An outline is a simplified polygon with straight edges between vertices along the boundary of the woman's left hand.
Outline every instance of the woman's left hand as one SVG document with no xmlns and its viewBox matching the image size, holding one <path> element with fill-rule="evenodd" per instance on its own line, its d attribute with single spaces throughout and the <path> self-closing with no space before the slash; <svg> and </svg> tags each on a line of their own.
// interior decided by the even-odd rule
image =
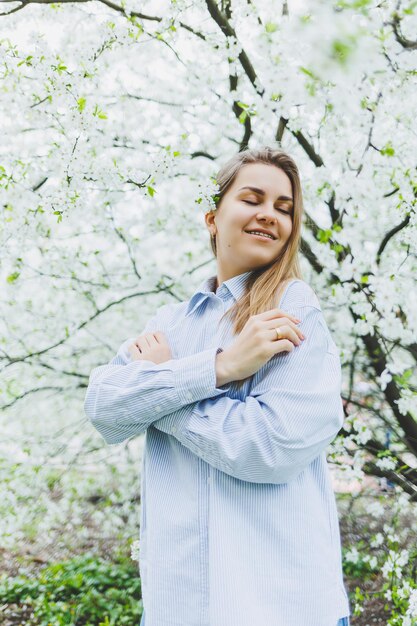
<svg viewBox="0 0 417 626">
<path fill-rule="evenodd" d="M 172 353 L 166 337 L 164 333 L 160 331 L 139 336 L 128 348 L 128 350 L 132 360 L 147 360 L 158 364 L 166 361 L 172 359 Z"/>
</svg>

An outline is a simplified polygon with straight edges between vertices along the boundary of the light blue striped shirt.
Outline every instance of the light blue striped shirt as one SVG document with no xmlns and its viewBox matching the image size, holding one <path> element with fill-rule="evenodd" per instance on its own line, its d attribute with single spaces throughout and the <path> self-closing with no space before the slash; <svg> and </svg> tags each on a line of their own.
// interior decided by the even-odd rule
<svg viewBox="0 0 417 626">
<path fill-rule="evenodd" d="M 351 612 L 343 579 L 339 520 L 325 450 L 343 425 L 340 358 L 313 289 L 303 280 L 293 279 L 286 287 L 278 307 L 302 320 L 299 327 L 307 338 L 291 352 L 276 354 L 238 390 L 235 382 L 216 388 L 215 355 L 234 341 L 231 320 L 218 321 L 223 314 L 242 294 L 249 271 L 227 280 L 214 292 L 216 275 L 206 279 L 188 301 L 161 306 L 141 334 L 161 330 L 167 337 L 174 358 L 158 365 L 144 360 L 131 361 L 127 348 L 136 337 L 126 340 L 109 364 L 92 369 L 85 400 L 85 412 L 107 443 L 114 444 L 145 432 L 141 482 L 140 546 L 139 562 L 146 626 L 337 626 L 338 620 Z"/>
</svg>

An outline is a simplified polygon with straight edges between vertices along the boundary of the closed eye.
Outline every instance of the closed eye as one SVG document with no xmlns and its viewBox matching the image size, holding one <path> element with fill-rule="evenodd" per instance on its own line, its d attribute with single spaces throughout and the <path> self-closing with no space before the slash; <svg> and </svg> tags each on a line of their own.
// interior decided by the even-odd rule
<svg viewBox="0 0 417 626">
<path fill-rule="evenodd" d="M 244 202 L 251 205 L 255 205 L 259 204 L 257 202 L 253 202 L 248 200 L 243 200 L 243 202 Z M 278 208 L 276 209 L 288 215 L 290 215 L 290 212 L 285 210 L 286 209 Z"/>
</svg>

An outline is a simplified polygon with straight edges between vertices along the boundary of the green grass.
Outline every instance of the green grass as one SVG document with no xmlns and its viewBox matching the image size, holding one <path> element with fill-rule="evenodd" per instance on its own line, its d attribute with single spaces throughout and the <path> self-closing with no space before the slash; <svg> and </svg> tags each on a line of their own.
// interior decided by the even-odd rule
<svg viewBox="0 0 417 626">
<path fill-rule="evenodd" d="M 114 563 L 95 557 L 89 553 L 67 561 L 51 564 L 43 568 L 35 578 L 21 575 L 12 578 L 5 575 L 0 576 L 0 604 L 10 604 L 23 609 L 27 617 L 30 608 L 30 618 L 25 617 L 25 625 L 30 626 L 138 626 L 142 612 L 141 584 L 137 567 L 130 559 Z"/>
</svg>

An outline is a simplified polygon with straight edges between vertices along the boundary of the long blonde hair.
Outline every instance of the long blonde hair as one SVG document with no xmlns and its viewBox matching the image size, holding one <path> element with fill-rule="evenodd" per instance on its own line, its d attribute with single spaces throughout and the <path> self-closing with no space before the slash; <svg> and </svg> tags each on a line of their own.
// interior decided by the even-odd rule
<svg viewBox="0 0 417 626">
<path fill-rule="evenodd" d="M 248 320 L 252 316 L 277 307 L 287 281 L 293 278 L 302 278 L 299 260 L 299 250 L 303 210 L 303 198 L 298 168 L 291 156 L 285 152 L 268 146 L 255 149 L 247 149 L 236 154 L 221 167 L 216 176 L 218 190 L 214 198 L 215 212 L 221 209 L 221 201 L 233 183 L 240 169 L 245 165 L 258 162 L 274 165 L 282 170 L 289 178 L 292 186 L 293 202 L 292 232 L 286 245 L 277 258 L 268 265 L 255 270 L 250 274 L 243 294 L 222 317 L 230 317 L 233 322 L 233 334 L 239 334 Z M 216 244 L 216 236 L 210 233 L 210 243 L 214 256 L 217 257 Z M 245 380 L 240 380 L 238 386 L 242 385 Z"/>
</svg>

